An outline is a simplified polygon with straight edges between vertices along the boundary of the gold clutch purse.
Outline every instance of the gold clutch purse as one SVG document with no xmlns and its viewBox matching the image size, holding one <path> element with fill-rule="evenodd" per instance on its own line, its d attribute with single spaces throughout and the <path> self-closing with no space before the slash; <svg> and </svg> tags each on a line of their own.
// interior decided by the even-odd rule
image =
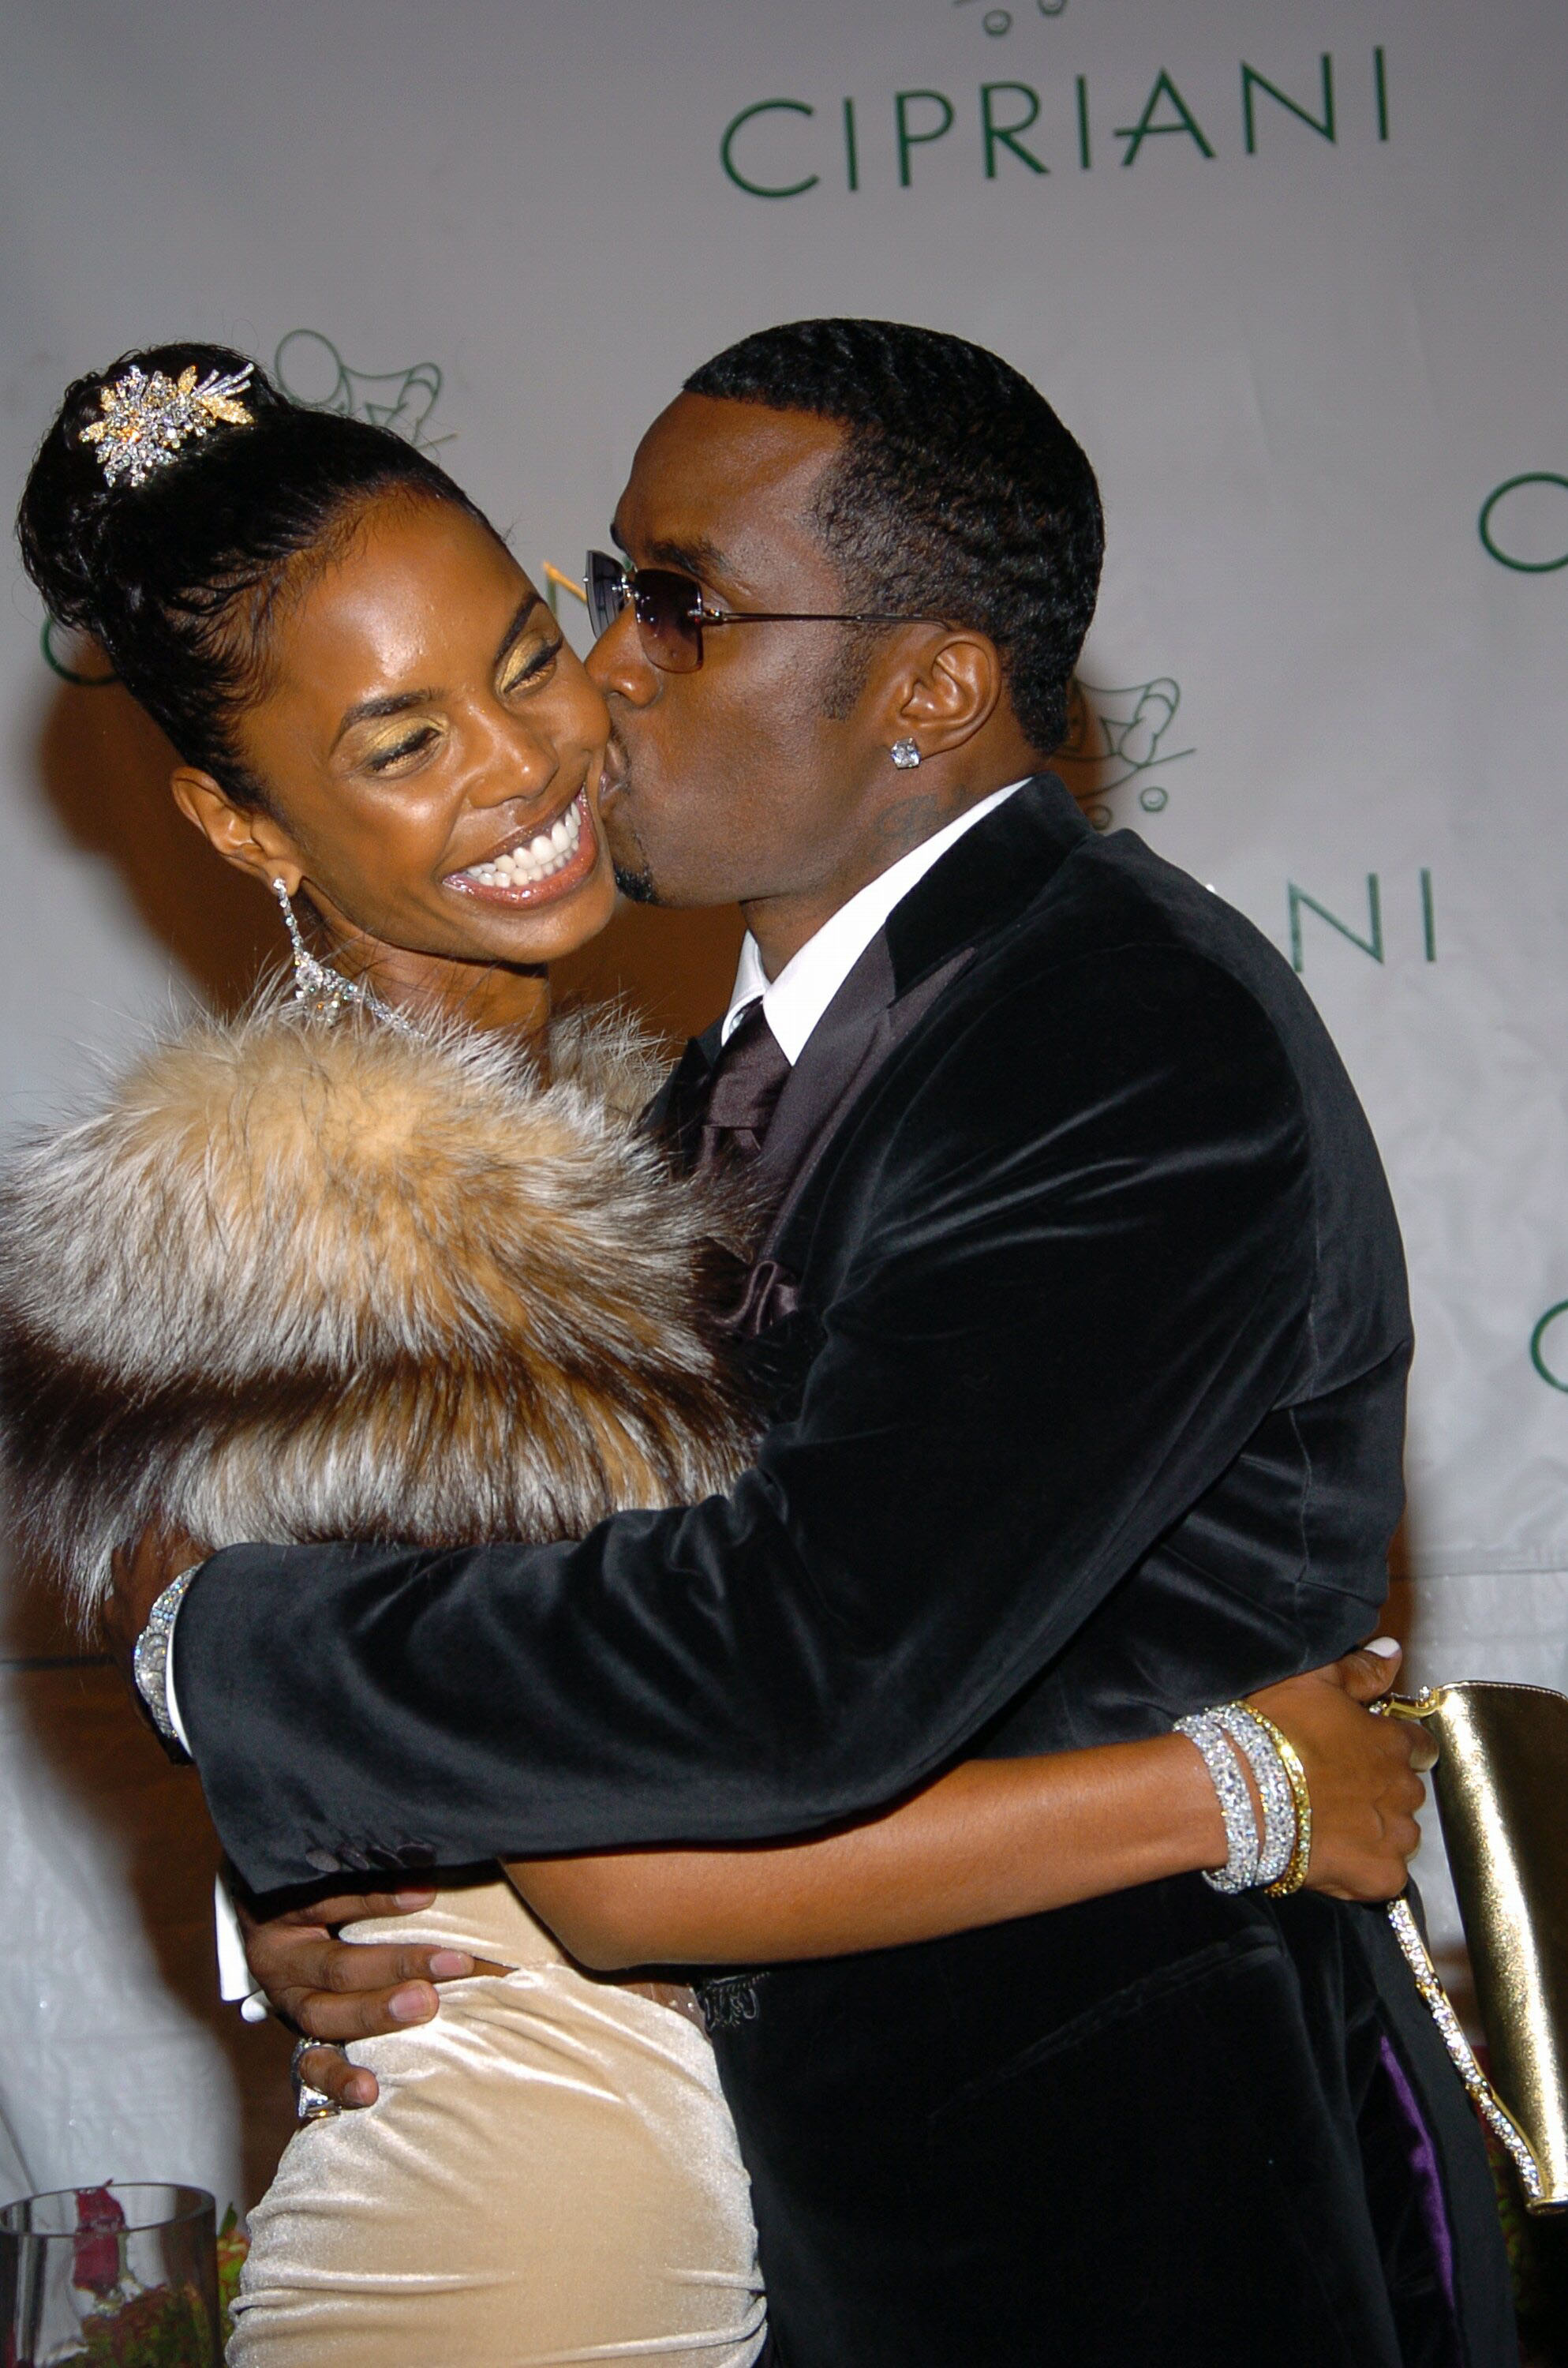
<svg viewBox="0 0 1568 2368">
<path fill-rule="evenodd" d="M 1483 2073 L 1443 1990 L 1406 1901 L 1392 1902 L 1389 1913 L 1403 1951 L 1475 2105 L 1515 2162 L 1531 2212 L 1568 2208 L 1568 1695 L 1523 1684 L 1468 1680 L 1389 1702 L 1387 1714 L 1420 1720 L 1433 1729 L 1441 1748 L 1433 1782 L 1496 2086 Z"/>
</svg>

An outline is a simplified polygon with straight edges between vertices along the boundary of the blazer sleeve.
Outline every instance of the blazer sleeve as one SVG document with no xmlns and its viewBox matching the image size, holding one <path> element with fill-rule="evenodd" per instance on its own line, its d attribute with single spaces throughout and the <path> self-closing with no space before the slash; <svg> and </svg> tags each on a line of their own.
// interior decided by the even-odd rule
<svg viewBox="0 0 1568 2368">
<path fill-rule="evenodd" d="M 762 1839 L 870 1809 L 948 1760 L 1059 1651 L 1152 1543 L 1220 1475 L 1303 1366 L 1314 1256 L 1311 1164 L 1300 1093 L 1274 1029 L 1249 994 L 1222 971 L 1178 950 L 1131 951 L 1023 982 L 942 1036 L 914 1092 L 884 1090 L 834 1174 L 807 1279 L 823 1327 L 795 1417 L 775 1427 L 732 1492 L 687 1509 L 617 1516 L 579 1543 L 437 1553 L 329 1545 L 233 1547 L 205 1565 L 179 1615 L 180 1700 L 212 1814 L 230 1855 L 257 1891 L 318 1879 L 323 1872 L 681 1840 Z"/>
</svg>

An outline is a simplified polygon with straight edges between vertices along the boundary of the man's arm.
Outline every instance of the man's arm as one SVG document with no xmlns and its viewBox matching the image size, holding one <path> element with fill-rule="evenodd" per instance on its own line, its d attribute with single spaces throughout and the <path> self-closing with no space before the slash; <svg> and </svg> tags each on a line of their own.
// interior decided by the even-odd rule
<svg viewBox="0 0 1568 2368">
<path fill-rule="evenodd" d="M 233 1548 L 206 1565 L 179 1615 L 181 1699 L 214 1816 L 231 1854 L 257 1891 L 336 1872 L 652 1843 L 767 1839 L 872 1808 L 934 1772 L 1064 1645 L 1122 1575 L 1227 1466 L 1299 1368 L 1312 1261 L 1311 1183 L 1295 1084 L 1272 1030 L 1244 989 L 1186 954 L 1135 952 L 1021 988 L 959 1034 L 880 1147 L 835 1178 L 823 1335 L 796 1420 L 775 1429 L 730 1495 L 685 1510 L 618 1516 L 579 1543 L 437 1554 L 363 1547 Z"/>
</svg>

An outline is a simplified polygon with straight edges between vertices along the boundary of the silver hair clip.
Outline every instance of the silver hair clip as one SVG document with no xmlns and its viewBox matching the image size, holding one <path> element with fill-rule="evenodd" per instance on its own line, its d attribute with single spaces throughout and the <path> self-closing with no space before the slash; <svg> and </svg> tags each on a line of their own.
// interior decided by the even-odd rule
<svg viewBox="0 0 1568 2368">
<path fill-rule="evenodd" d="M 78 441 L 93 446 L 111 487 L 123 476 L 135 487 L 152 472 L 173 462 L 187 439 L 202 438 L 219 422 L 238 427 L 254 424 L 254 414 L 236 399 L 247 385 L 255 367 L 249 363 L 229 376 L 211 371 L 199 382 L 195 365 L 188 366 L 175 381 L 159 370 L 147 375 L 135 364 L 118 381 L 100 389 L 99 401 L 104 416 L 82 429 Z"/>
</svg>

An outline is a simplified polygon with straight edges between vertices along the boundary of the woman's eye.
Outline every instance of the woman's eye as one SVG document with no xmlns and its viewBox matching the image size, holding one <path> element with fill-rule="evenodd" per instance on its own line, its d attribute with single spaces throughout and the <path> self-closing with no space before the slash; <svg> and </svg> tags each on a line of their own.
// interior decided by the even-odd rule
<svg viewBox="0 0 1568 2368">
<path fill-rule="evenodd" d="M 501 685 L 501 696 L 509 697 L 547 678 L 553 668 L 563 643 L 559 639 L 522 657 L 515 658 L 506 674 Z"/>
<path fill-rule="evenodd" d="M 415 758 L 434 745 L 438 735 L 434 726 L 426 725 L 419 728 L 391 746 L 378 749 L 367 760 L 367 768 L 378 774 L 383 774 L 395 766 Z"/>
</svg>

